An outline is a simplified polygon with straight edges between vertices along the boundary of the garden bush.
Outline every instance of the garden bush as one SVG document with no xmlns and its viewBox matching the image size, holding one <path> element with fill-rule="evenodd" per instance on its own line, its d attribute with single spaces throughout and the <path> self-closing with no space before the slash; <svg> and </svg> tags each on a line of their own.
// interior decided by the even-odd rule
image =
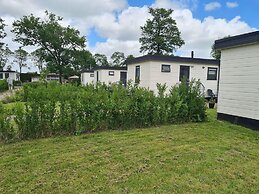
<svg viewBox="0 0 259 194">
<path fill-rule="evenodd" d="M 0 80 L 0 92 L 2 92 L 8 90 L 8 84 L 6 80 Z"/>
<path fill-rule="evenodd" d="M 61 85 L 57 82 L 49 83 L 25 84 L 21 93 L 22 99 L 26 105 L 20 105 L 14 108 L 14 122 L 17 129 L 17 136 L 21 139 L 47 137 L 55 135 L 78 134 L 84 132 L 111 129 L 123 129 L 145 127 L 167 124 L 185 122 L 198 122 L 206 120 L 206 108 L 204 98 L 199 92 L 200 83 L 195 81 L 188 83 L 185 81 L 178 86 L 171 88 L 169 93 L 166 93 L 167 85 L 158 84 L 158 95 L 147 89 L 136 86 L 129 83 L 127 87 L 117 84 L 110 85 L 98 84 L 95 86 L 91 84 L 83 87 L 69 84 Z M 11 131 L 13 126 L 9 126 Z"/>
<path fill-rule="evenodd" d="M 13 141 L 16 135 L 12 121 L 12 115 L 9 110 L 5 109 L 2 103 L 0 101 L 0 142 L 2 141 L 6 143 L 6 142 L 10 142 Z"/>
</svg>

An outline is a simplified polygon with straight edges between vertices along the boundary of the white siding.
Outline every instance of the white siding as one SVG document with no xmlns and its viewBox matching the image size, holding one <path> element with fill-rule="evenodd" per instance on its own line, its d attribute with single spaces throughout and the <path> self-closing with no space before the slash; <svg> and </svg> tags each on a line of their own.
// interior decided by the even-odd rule
<svg viewBox="0 0 259 194">
<path fill-rule="evenodd" d="M 123 72 L 128 72 L 125 70 L 113 70 L 103 69 L 99 69 L 101 70 L 96 70 L 95 73 L 95 84 L 97 81 L 97 71 L 98 73 L 99 82 L 107 84 L 113 83 L 117 83 L 120 82 L 120 73 Z M 114 75 L 109 75 L 109 72 L 114 72 Z"/>
<path fill-rule="evenodd" d="M 221 65 L 219 97 L 218 112 L 221 113 L 237 116 L 259 120 L 259 60 L 259 44 L 253 44 L 255 45 L 250 45 L 239 47 L 222 50 L 221 61 Z"/>
<path fill-rule="evenodd" d="M 18 73 L 16 72 L 1 72 L 0 70 L 0 74 L 4 75 L 2 76 L 4 77 L 0 80 L 4 80 L 7 79 L 5 75 L 7 74 L 5 73 L 9 74 L 9 77 L 15 81 L 18 81 Z"/>
<path fill-rule="evenodd" d="M 174 62 L 158 61 L 154 61 L 150 62 L 143 62 L 138 64 L 134 64 L 128 65 L 128 80 L 132 80 L 134 83 L 135 79 L 135 70 L 136 66 L 140 65 L 140 84 L 138 84 L 142 87 L 145 87 L 157 92 L 157 89 L 156 84 L 158 83 L 162 84 L 166 84 L 168 88 L 168 90 L 173 86 L 179 83 L 180 67 L 181 65 L 186 66 L 190 66 L 190 76 L 191 80 L 193 78 L 197 80 L 200 79 L 200 80 L 205 87 L 205 90 L 210 89 L 212 89 L 214 93 L 217 93 L 217 80 L 207 80 L 207 75 L 208 67 L 213 67 L 217 68 L 219 67 L 214 65 L 192 64 L 187 64 Z M 161 72 L 161 68 L 162 64 L 169 65 L 171 66 L 171 72 Z"/>
<path fill-rule="evenodd" d="M 81 74 L 81 84 L 84 85 L 89 84 L 94 82 L 95 77 L 91 77 L 92 74 L 94 74 L 94 72 L 84 72 L 82 73 Z"/>
</svg>

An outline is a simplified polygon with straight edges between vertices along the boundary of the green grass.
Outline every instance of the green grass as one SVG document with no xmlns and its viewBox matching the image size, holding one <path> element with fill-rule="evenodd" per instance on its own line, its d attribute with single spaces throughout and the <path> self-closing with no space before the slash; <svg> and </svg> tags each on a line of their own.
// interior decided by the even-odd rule
<svg viewBox="0 0 259 194">
<path fill-rule="evenodd" d="M 259 193 L 259 132 L 254 131 L 224 122 L 216 121 L 214 111 L 209 111 L 209 122 L 165 126 L 153 128 L 122 131 L 108 131 L 74 137 L 61 137 L 28 141 L 5 145 L 0 144 L 0 193 Z"/>
</svg>

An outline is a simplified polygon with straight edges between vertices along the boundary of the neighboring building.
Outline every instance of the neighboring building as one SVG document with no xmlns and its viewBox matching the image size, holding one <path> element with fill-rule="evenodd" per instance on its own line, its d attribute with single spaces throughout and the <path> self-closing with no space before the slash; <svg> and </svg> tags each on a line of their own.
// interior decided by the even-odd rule
<svg viewBox="0 0 259 194">
<path fill-rule="evenodd" d="M 215 48 L 221 50 L 220 80 L 219 85 L 218 117 L 221 120 L 225 120 L 251 128 L 259 130 L 259 57 L 259 31 L 231 37 L 215 41 Z"/>
<path fill-rule="evenodd" d="M 40 76 L 38 74 L 37 76 L 31 77 L 31 82 L 36 82 L 40 81 Z"/>
<path fill-rule="evenodd" d="M 218 75 L 219 61 L 212 59 L 207 59 L 193 58 L 193 51 L 191 58 L 186 57 L 164 56 L 152 55 L 148 55 L 136 58 L 128 61 L 128 81 L 130 80 L 135 83 L 139 83 L 140 87 L 145 87 L 157 92 L 157 83 L 164 84 L 168 85 L 168 90 L 173 86 L 179 83 L 183 77 L 185 77 L 190 80 L 193 78 L 200 80 L 204 87 L 204 91 L 211 89 L 217 96 L 218 82 Z"/>
<path fill-rule="evenodd" d="M 59 83 L 59 75 L 54 73 L 49 73 L 46 78 L 47 81 L 58 81 Z M 31 78 L 31 82 L 36 82 L 40 81 L 40 75 L 36 75 L 32 77 Z M 62 76 L 62 78 L 62 83 L 64 80 Z"/>
<path fill-rule="evenodd" d="M 94 83 L 94 78 L 95 80 L 94 75 L 94 71 L 92 70 L 83 70 L 81 73 L 81 83 L 82 85 L 86 85 L 89 84 Z"/>
<path fill-rule="evenodd" d="M 0 70 L 0 80 L 7 80 L 9 77 L 15 81 L 18 81 L 19 79 L 19 73 L 18 73 L 15 71 L 8 71 Z"/>
<path fill-rule="evenodd" d="M 117 83 L 121 82 L 124 85 L 126 85 L 127 79 L 127 68 L 125 67 L 98 67 L 90 71 L 83 71 L 81 74 L 81 81 L 82 85 L 86 85 L 88 83 L 92 83 L 96 84 L 98 82 L 108 84 L 113 83 Z"/>
</svg>

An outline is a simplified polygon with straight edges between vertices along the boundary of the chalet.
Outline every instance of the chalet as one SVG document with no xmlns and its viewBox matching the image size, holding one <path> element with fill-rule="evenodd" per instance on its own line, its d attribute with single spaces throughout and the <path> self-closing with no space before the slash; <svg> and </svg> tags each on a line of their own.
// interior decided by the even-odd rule
<svg viewBox="0 0 259 194">
<path fill-rule="evenodd" d="M 88 83 L 92 83 L 96 84 L 98 82 L 108 84 L 113 83 L 117 83 L 121 82 L 124 85 L 126 85 L 127 79 L 127 67 L 112 67 L 108 66 L 110 67 L 98 67 L 94 69 L 91 71 L 83 71 L 81 74 L 81 81 L 82 85 L 86 85 Z"/>
<path fill-rule="evenodd" d="M 219 94 L 217 114 L 218 114 L 218 119 L 225 120 L 248 127 L 254 129 L 259 130 L 259 75 L 259 30 L 254 32 L 240 35 L 222 39 L 215 41 L 215 48 L 221 50 L 220 78 L 219 85 Z"/>
<path fill-rule="evenodd" d="M 14 81 L 18 81 L 19 79 L 19 73 L 15 72 L 17 71 L 13 71 L 9 70 L 11 71 L 7 70 L 6 71 L 4 70 L 0 70 L 0 80 L 5 80 L 9 78 L 13 79 Z"/>
<path fill-rule="evenodd" d="M 157 92 L 157 83 L 164 84 L 168 85 L 168 89 L 177 84 L 185 77 L 189 80 L 193 79 L 200 80 L 204 87 L 203 90 L 206 91 L 209 89 L 212 90 L 215 95 L 217 95 L 218 83 L 218 76 L 219 60 L 209 59 L 193 58 L 193 51 L 191 57 L 162 56 L 156 55 L 148 55 L 136 58 L 131 60 L 127 62 L 128 68 L 128 77 L 127 79 L 139 84 L 139 86 L 151 89 L 155 92 Z"/>
</svg>

